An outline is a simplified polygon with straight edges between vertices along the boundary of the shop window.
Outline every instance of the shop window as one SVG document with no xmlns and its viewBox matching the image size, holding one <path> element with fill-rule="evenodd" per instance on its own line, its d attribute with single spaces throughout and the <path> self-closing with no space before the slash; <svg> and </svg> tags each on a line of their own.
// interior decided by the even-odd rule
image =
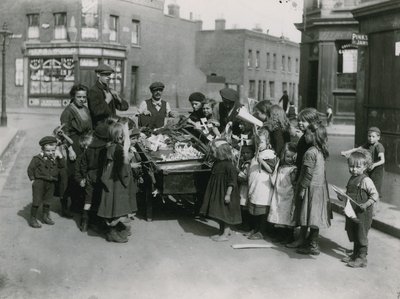
<svg viewBox="0 0 400 299">
<path fill-rule="evenodd" d="M 117 41 L 118 31 L 118 16 L 116 16 L 110 15 L 109 25 L 110 33 L 109 40 L 112 41 Z"/>
<path fill-rule="evenodd" d="M 132 20 L 132 32 L 131 41 L 132 45 L 139 45 L 140 43 L 140 21 L 136 20 Z"/>
<path fill-rule="evenodd" d="M 29 14 L 27 15 L 28 21 L 28 31 L 27 35 L 28 39 L 39 39 L 39 14 Z"/>
<path fill-rule="evenodd" d="M 253 65 L 253 53 L 251 49 L 250 50 L 249 48 L 248 53 L 247 65 L 250 69 Z"/>
<path fill-rule="evenodd" d="M 255 87 L 256 83 L 255 80 L 249 80 L 249 87 L 248 96 L 249 98 L 253 98 L 254 100 L 255 96 L 255 92 L 256 86 Z"/>
<path fill-rule="evenodd" d="M 38 58 L 30 59 L 29 64 L 29 95 L 36 95 L 49 96 L 58 95 L 67 95 L 74 83 L 75 78 L 74 69 L 74 61 L 72 57 L 70 58 Z"/>
<path fill-rule="evenodd" d="M 268 71 L 271 67 L 270 54 L 271 53 L 267 52 L 266 57 L 266 67 Z"/>
<path fill-rule="evenodd" d="M 275 97 L 275 85 L 274 81 L 269 81 L 269 82 L 270 98 L 274 99 Z"/>
<path fill-rule="evenodd" d="M 122 76 L 123 72 L 123 67 L 122 69 L 123 62 L 122 60 L 106 59 L 104 59 L 104 63 L 112 67 L 115 71 L 112 75 L 109 82 L 109 87 L 119 92 L 120 93 L 122 93 L 122 84 L 123 80 Z"/>
<path fill-rule="evenodd" d="M 256 54 L 255 67 L 258 68 L 260 67 L 260 51 L 256 51 Z"/>
<path fill-rule="evenodd" d="M 98 0 L 82 0 L 81 31 L 81 35 L 82 39 L 87 40 L 98 40 L 99 34 L 99 25 L 98 4 Z"/>
<path fill-rule="evenodd" d="M 54 30 L 54 39 L 57 40 L 66 40 L 67 38 L 67 17 L 66 13 L 55 13 L 54 16 L 54 21 L 55 25 Z"/>
<path fill-rule="evenodd" d="M 351 41 L 343 41 L 335 43 L 337 47 L 338 53 L 337 76 L 337 87 L 343 89 L 356 89 L 357 58 L 358 56 L 357 49 L 351 43 Z"/>
<path fill-rule="evenodd" d="M 277 58 L 275 52 L 273 55 L 273 70 L 276 70 L 277 68 Z"/>
</svg>

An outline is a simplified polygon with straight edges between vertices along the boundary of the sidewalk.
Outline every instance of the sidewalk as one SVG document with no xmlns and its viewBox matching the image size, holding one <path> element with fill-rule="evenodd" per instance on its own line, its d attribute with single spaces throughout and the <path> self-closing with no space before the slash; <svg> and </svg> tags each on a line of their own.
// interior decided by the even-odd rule
<svg viewBox="0 0 400 299">
<path fill-rule="evenodd" d="M 12 142 L 15 137 L 16 137 L 18 130 L 17 128 L 7 127 L 0 127 L 0 170 L 2 167 L 2 163 L 3 155 L 6 151 L 8 147 Z"/>
</svg>

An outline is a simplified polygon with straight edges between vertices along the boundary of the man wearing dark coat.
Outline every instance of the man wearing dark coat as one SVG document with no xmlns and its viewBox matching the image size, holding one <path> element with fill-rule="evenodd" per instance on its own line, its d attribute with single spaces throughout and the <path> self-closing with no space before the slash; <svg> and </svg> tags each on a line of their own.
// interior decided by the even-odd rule
<svg viewBox="0 0 400 299">
<path fill-rule="evenodd" d="M 88 93 L 88 105 L 92 120 L 93 127 L 96 127 L 99 123 L 103 123 L 110 117 L 117 117 L 116 110 L 124 111 L 128 110 L 129 106 L 128 102 L 122 99 L 117 92 L 109 87 L 110 76 L 114 73 L 114 70 L 109 66 L 105 64 L 100 64 L 95 70 L 98 79 L 95 84 L 95 85 L 91 87 Z"/>
<path fill-rule="evenodd" d="M 284 90 L 283 93 L 282 97 L 280 98 L 279 103 L 283 102 L 283 110 L 284 110 L 286 114 L 287 112 L 288 105 L 289 101 L 289 98 L 286 90 Z"/>
</svg>

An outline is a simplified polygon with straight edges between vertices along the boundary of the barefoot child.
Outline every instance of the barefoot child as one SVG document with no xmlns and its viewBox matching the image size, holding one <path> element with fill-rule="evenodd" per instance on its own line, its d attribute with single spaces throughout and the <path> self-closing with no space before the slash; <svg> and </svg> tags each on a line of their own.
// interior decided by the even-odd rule
<svg viewBox="0 0 400 299">
<path fill-rule="evenodd" d="M 219 234 L 211 237 L 213 241 L 227 241 L 230 234 L 230 226 L 242 223 L 241 222 L 241 217 L 239 193 L 237 182 L 237 172 L 232 162 L 233 157 L 231 147 L 225 140 L 217 139 L 210 142 L 211 153 L 215 160 L 212 169 L 210 178 L 206 190 L 202 206 L 199 213 L 216 220 L 219 224 Z"/>
<path fill-rule="evenodd" d="M 356 214 L 358 222 L 346 216 L 346 222 L 345 226 L 350 242 L 354 242 L 353 254 L 342 259 L 349 267 L 367 267 L 368 239 L 368 232 L 372 223 L 372 217 L 373 205 L 378 199 L 378 193 L 372 181 L 365 173 L 371 163 L 371 157 L 367 151 L 360 150 L 351 153 L 348 159 L 348 165 L 351 176 L 346 187 L 346 194 L 354 200 L 357 204 L 350 202 Z M 344 196 L 339 196 L 339 199 L 345 200 Z"/>
</svg>

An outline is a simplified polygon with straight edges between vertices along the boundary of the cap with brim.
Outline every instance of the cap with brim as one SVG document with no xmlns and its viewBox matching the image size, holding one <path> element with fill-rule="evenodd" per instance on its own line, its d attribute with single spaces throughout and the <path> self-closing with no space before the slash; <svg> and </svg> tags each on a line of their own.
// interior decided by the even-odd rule
<svg viewBox="0 0 400 299">
<path fill-rule="evenodd" d="M 42 146 L 49 144 L 55 144 L 57 143 L 57 139 L 53 136 L 46 136 L 42 138 L 41 138 L 39 142 L 39 145 Z"/>
<path fill-rule="evenodd" d="M 380 135 L 381 134 L 381 130 L 377 127 L 370 127 L 368 130 L 368 132 L 374 132 Z"/>
<path fill-rule="evenodd" d="M 228 100 L 234 102 L 238 101 L 239 97 L 239 95 L 237 91 L 233 89 L 229 88 L 225 88 L 220 90 L 220 94 L 223 99 Z"/>
<path fill-rule="evenodd" d="M 103 74 L 111 74 L 115 72 L 113 68 L 110 66 L 103 63 L 104 64 L 100 64 L 95 70 L 96 73 Z"/>
<path fill-rule="evenodd" d="M 151 92 L 152 91 L 158 89 L 162 89 L 162 91 L 165 87 L 165 85 L 161 82 L 153 82 L 150 86 L 149 88 Z"/>
</svg>

